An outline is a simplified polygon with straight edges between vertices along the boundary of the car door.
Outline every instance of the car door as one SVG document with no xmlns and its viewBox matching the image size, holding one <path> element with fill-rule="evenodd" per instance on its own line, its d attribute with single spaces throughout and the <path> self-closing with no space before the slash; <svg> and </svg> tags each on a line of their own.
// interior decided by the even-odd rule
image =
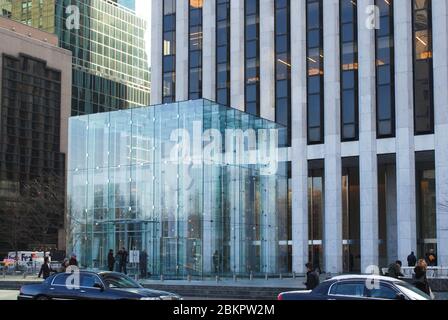
<svg viewBox="0 0 448 320">
<path fill-rule="evenodd" d="M 80 282 L 79 299 L 88 300 L 100 300 L 107 299 L 105 291 L 100 288 L 95 286 L 96 283 L 104 287 L 103 283 L 97 275 L 92 273 L 82 273 L 80 277 Z"/>
<path fill-rule="evenodd" d="M 56 275 L 50 285 L 48 291 L 48 295 L 51 299 L 58 300 L 77 300 L 79 292 L 79 287 L 76 286 L 76 284 L 72 284 L 68 278 L 72 274 L 65 273 L 61 273 Z"/>
<path fill-rule="evenodd" d="M 330 288 L 328 296 L 328 300 L 366 300 L 365 289 L 365 282 L 357 280 L 347 280 L 345 281 L 339 281 L 333 284 Z"/>
<path fill-rule="evenodd" d="M 382 282 L 377 286 L 372 288 L 366 289 L 366 294 L 369 299 L 376 300 L 395 300 L 397 299 L 400 292 L 387 283 Z"/>
</svg>

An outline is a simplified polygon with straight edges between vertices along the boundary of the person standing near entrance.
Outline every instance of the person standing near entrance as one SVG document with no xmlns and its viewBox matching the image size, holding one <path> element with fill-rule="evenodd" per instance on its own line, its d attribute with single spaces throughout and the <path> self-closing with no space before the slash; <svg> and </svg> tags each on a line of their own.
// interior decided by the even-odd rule
<svg viewBox="0 0 448 320">
<path fill-rule="evenodd" d="M 143 278 L 147 278 L 148 274 L 147 273 L 147 260 L 148 256 L 145 250 L 143 250 L 140 255 L 140 259 L 139 264 L 140 262 L 140 269 L 141 277 Z"/>
<path fill-rule="evenodd" d="M 416 263 L 417 263 L 417 259 L 414 253 L 415 252 L 411 252 L 411 254 L 407 257 L 408 267 L 415 267 Z"/>
<path fill-rule="evenodd" d="M 108 268 L 110 272 L 114 271 L 115 262 L 114 253 L 113 255 L 113 250 L 111 249 L 110 248 L 109 253 L 107 259 L 108 264 Z"/>
<path fill-rule="evenodd" d="M 127 275 L 127 271 L 126 266 L 127 268 L 128 253 L 124 247 L 123 247 L 121 251 L 120 261 L 119 264 L 119 268 L 120 272 L 125 273 L 123 274 Z"/>
</svg>

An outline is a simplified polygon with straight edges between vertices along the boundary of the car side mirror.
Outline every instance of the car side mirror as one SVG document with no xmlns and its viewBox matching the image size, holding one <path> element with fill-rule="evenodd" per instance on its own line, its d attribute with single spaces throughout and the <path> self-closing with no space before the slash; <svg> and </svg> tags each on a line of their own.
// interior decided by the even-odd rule
<svg viewBox="0 0 448 320">
<path fill-rule="evenodd" d="M 99 283 L 96 283 L 92 286 L 95 288 L 100 289 L 100 291 L 104 291 L 104 287 L 103 285 Z"/>
<path fill-rule="evenodd" d="M 396 298 L 396 300 L 400 300 L 402 301 L 406 300 L 406 298 L 404 294 L 402 293 L 397 293 Z"/>
</svg>

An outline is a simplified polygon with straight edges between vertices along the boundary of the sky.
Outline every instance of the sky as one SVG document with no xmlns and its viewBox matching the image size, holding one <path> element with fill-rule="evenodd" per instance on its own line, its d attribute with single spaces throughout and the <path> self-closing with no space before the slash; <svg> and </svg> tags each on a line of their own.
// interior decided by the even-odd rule
<svg viewBox="0 0 448 320">
<path fill-rule="evenodd" d="M 151 1 L 153 0 L 136 0 L 136 14 L 146 20 L 148 24 L 148 28 L 145 37 L 146 46 L 146 50 L 149 62 L 148 60 L 149 66 L 150 64 L 151 42 L 151 32 L 150 28 L 151 24 Z M 160 0 L 155 0 L 158 1 Z"/>
</svg>

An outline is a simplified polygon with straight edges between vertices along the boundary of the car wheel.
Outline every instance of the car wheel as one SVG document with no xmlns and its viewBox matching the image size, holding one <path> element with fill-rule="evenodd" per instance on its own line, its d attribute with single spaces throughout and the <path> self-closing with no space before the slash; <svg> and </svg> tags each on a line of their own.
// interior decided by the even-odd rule
<svg viewBox="0 0 448 320">
<path fill-rule="evenodd" d="M 50 300 L 50 298 L 46 296 L 39 296 L 35 299 L 38 300 Z"/>
</svg>

